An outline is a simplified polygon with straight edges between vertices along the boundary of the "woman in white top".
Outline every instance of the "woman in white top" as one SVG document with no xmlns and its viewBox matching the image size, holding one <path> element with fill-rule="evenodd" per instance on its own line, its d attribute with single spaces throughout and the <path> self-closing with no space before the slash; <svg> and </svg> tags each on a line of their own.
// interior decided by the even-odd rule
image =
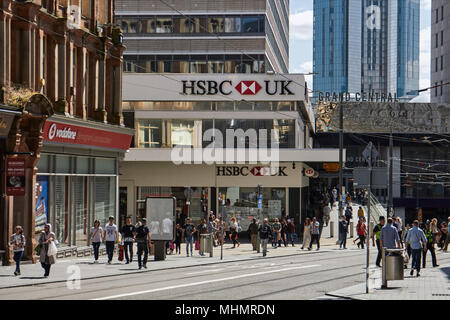
<svg viewBox="0 0 450 320">
<path fill-rule="evenodd" d="M 95 259 L 94 263 L 98 263 L 99 253 L 99 249 L 100 245 L 103 241 L 103 230 L 101 226 L 100 228 L 100 224 L 99 220 L 95 220 L 94 223 L 94 227 L 91 228 L 91 235 L 90 237 L 94 251 L 94 257 Z"/>
<path fill-rule="evenodd" d="M 13 247 L 14 256 L 14 260 L 16 263 L 16 268 L 14 274 L 16 276 L 21 274 L 20 271 L 20 264 L 24 251 L 25 242 L 25 238 L 23 234 L 23 228 L 20 226 L 16 226 L 15 231 L 16 229 L 16 233 L 13 234 L 10 239 L 10 243 Z"/>
<path fill-rule="evenodd" d="M 302 249 L 303 251 L 304 247 L 308 247 L 311 241 L 311 220 L 308 218 L 306 218 L 304 227 L 303 236 L 303 240 Z"/>
<path fill-rule="evenodd" d="M 230 230 L 232 233 L 231 237 L 232 235 L 233 247 L 231 248 L 235 248 L 237 243 L 238 247 L 241 245 L 240 244 L 238 240 L 237 241 L 238 237 L 238 232 L 239 227 L 237 222 L 235 218 L 233 217 L 231 220 Z"/>
</svg>

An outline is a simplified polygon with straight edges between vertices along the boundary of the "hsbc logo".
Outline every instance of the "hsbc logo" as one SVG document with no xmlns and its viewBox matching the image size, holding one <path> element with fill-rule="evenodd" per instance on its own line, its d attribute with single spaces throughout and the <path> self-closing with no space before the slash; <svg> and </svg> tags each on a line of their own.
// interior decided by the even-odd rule
<svg viewBox="0 0 450 320">
<path fill-rule="evenodd" d="M 55 123 L 50 126 L 50 128 L 48 134 L 49 140 L 54 140 L 55 136 L 57 138 L 69 139 L 72 140 L 76 140 L 77 135 L 77 131 L 72 131 L 70 128 L 58 129 L 56 124 Z"/>
<path fill-rule="evenodd" d="M 234 166 L 236 167 L 217 167 L 216 176 L 229 176 L 227 177 L 235 176 L 245 176 L 243 177 L 250 176 L 260 177 L 267 176 L 288 176 L 285 171 L 288 167 L 261 167 L 257 166 L 257 167 L 250 168 L 246 166 L 240 167 Z"/>
<path fill-rule="evenodd" d="M 217 95 L 230 96 L 233 92 L 233 87 L 241 95 L 257 95 L 264 89 L 265 94 L 270 96 L 281 95 L 295 95 L 295 94 L 290 87 L 293 81 L 291 80 L 283 81 L 285 80 L 265 80 L 263 85 L 254 80 L 242 81 L 234 85 L 232 80 L 226 80 L 221 82 L 210 80 L 202 80 L 196 81 L 192 80 L 188 81 L 182 81 L 183 87 L 182 95 L 194 95 L 198 96 L 213 95 Z"/>
<path fill-rule="evenodd" d="M 242 81 L 234 88 L 242 95 L 256 95 L 262 88 L 262 87 L 258 82 L 254 81 Z"/>
</svg>

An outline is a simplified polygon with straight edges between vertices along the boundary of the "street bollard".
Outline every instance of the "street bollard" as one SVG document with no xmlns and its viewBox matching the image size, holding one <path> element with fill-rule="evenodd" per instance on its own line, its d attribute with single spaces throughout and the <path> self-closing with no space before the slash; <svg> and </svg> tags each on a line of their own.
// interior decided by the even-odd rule
<svg viewBox="0 0 450 320">
<path fill-rule="evenodd" d="M 329 226 L 330 224 L 330 238 L 333 238 L 334 236 L 334 221 L 330 221 Z"/>
</svg>

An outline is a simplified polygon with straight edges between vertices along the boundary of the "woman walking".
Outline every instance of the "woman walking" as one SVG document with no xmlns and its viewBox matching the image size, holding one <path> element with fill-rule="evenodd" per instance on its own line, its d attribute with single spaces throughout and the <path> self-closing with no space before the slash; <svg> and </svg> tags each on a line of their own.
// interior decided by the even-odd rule
<svg viewBox="0 0 450 320">
<path fill-rule="evenodd" d="M 439 241 L 438 236 L 440 233 L 438 225 L 438 222 L 436 218 L 433 218 L 431 222 L 431 228 L 433 240 L 434 243 L 438 243 Z"/>
<path fill-rule="evenodd" d="M 10 244 L 13 245 L 14 259 L 16 263 L 16 268 L 14 274 L 16 276 L 20 275 L 20 263 L 24 252 L 25 242 L 25 238 L 23 234 L 23 228 L 20 226 L 16 226 L 15 231 L 16 229 L 16 233 L 13 234 L 10 239 Z"/>
<path fill-rule="evenodd" d="M 44 277 L 46 278 L 49 276 L 51 265 L 56 263 L 56 255 L 48 255 L 49 246 L 54 245 L 55 235 L 50 228 L 52 228 L 51 224 L 47 223 L 44 228 L 41 234 L 39 239 L 40 249 L 40 260 L 42 268 L 45 270 Z"/>
<path fill-rule="evenodd" d="M 281 224 L 281 241 L 279 242 L 283 241 L 284 246 L 287 247 L 287 223 L 285 218 L 283 218 Z M 279 243 L 279 246 L 281 246 L 281 243 Z"/>
<path fill-rule="evenodd" d="M 277 242 L 281 248 L 281 231 L 282 227 L 280 223 L 279 222 L 278 218 L 275 218 L 272 226 L 273 230 L 273 235 L 272 246 L 275 248 L 277 248 Z"/>
<path fill-rule="evenodd" d="M 235 248 L 235 247 L 237 243 L 238 247 L 240 246 L 240 242 L 236 239 L 238 239 L 238 232 L 239 227 L 237 221 L 236 223 L 236 218 L 233 217 L 231 220 L 230 230 L 233 243 L 233 247 L 231 248 Z"/>
<path fill-rule="evenodd" d="M 309 247 L 310 241 L 311 243 L 311 222 L 310 218 L 306 218 L 304 226 L 303 237 L 302 251 L 305 247 Z"/>
<path fill-rule="evenodd" d="M 91 228 L 91 240 L 94 252 L 94 263 L 98 263 L 99 253 L 99 249 L 100 245 L 103 241 L 103 230 L 100 226 L 100 224 L 99 220 L 95 220 L 94 223 L 94 227 Z"/>
</svg>

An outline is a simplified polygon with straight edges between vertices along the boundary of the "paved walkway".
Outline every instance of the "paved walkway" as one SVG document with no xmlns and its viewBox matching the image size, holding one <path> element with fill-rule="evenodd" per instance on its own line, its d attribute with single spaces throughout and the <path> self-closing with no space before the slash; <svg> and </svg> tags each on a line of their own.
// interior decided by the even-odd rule
<svg viewBox="0 0 450 320">
<path fill-rule="evenodd" d="M 450 253 L 446 253 L 438 252 L 437 257 L 439 267 L 433 268 L 431 264 L 431 256 L 428 254 L 427 268 L 420 270 L 421 277 L 416 277 L 414 271 L 414 276 L 410 276 L 411 269 L 406 269 L 404 275 L 404 280 L 388 281 L 388 289 L 381 289 L 382 277 L 380 268 L 371 268 L 369 273 L 370 277 L 369 286 L 369 292 L 367 295 L 365 283 L 332 292 L 327 293 L 327 297 L 332 299 L 339 298 L 361 300 L 450 300 Z"/>
<path fill-rule="evenodd" d="M 267 257 L 263 258 L 261 253 L 252 250 L 251 244 L 247 243 L 242 243 L 239 248 L 231 249 L 232 245 L 228 243 L 224 244 L 223 255 L 223 260 L 220 260 L 220 247 L 214 248 L 214 256 L 209 258 L 209 254 L 200 257 L 197 250 L 192 257 L 187 257 L 185 243 L 181 247 L 181 255 L 167 255 L 165 261 L 155 261 L 153 256 L 149 256 L 148 269 L 138 270 L 136 250 L 134 250 L 135 255 L 131 264 L 127 264 L 118 261 L 116 253 L 110 266 L 106 264 L 106 256 L 101 256 L 99 260 L 100 264 L 93 264 L 93 257 L 76 258 L 58 259 L 56 264 L 52 266 L 49 278 L 43 278 L 44 271 L 39 264 L 21 264 L 21 276 L 13 276 L 15 266 L 0 267 L 0 289 L 4 288 L 26 286 L 46 283 L 65 282 L 69 277 L 75 273 L 79 273 L 82 279 L 87 279 L 107 277 L 131 273 L 145 272 L 149 272 L 157 270 L 168 270 L 173 269 L 175 273 L 177 269 L 201 265 L 236 262 L 239 261 L 259 259 L 272 259 L 286 256 L 308 254 L 315 254 L 330 251 L 335 248 L 335 239 L 321 238 L 321 251 L 315 251 L 316 245 L 313 245 L 313 250 L 300 250 L 301 245 L 297 244 L 293 247 L 291 246 L 274 249 L 269 245 Z"/>
</svg>

